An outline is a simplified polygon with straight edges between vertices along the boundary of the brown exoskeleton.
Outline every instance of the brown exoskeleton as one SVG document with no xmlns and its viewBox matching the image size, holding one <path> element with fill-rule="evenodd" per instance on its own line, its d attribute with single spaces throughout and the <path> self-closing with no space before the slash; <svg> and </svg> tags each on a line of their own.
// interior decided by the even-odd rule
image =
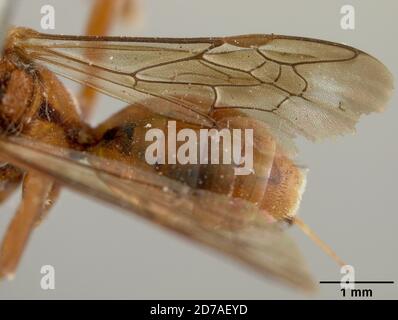
<svg viewBox="0 0 398 320">
<path fill-rule="evenodd" d="M 264 272 L 302 287 L 311 287 L 311 280 L 294 246 L 287 238 L 278 222 L 286 221 L 295 223 L 311 236 L 316 238 L 296 216 L 305 182 L 305 173 L 291 160 L 295 150 L 292 140 L 298 134 L 313 140 L 352 131 L 361 114 L 384 110 L 392 88 L 392 76 L 381 63 L 365 53 L 354 48 L 320 40 L 272 35 L 253 35 L 218 38 L 175 39 L 65 36 L 41 34 L 28 29 L 13 29 L 9 36 L 0 69 L 2 96 L 0 109 L 1 127 L 4 135 L 0 142 L 1 157 L 10 162 L 3 166 L 3 199 L 23 177 L 23 200 L 6 236 L 0 254 L 0 275 L 13 274 L 32 227 L 41 219 L 58 190 L 55 180 L 131 210 L 167 228 L 228 254 Z M 144 155 L 149 143 L 145 138 L 148 127 L 166 130 L 169 121 L 175 121 L 178 128 L 191 128 L 195 133 L 205 128 L 222 129 L 252 129 L 254 133 L 253 146 L 253 172 L 248 175 L 236 176 L 233 164 L 149 164 Z M 79 114 L 73 100 L 53 73 L 46 68 L 132 104 L 97 127 L 91 129 Z M 332 256 L 338 259 L 327 247 L 317 240 Z M 28 169 L 25 175 L 19 168 Z"/>
<path fill-rule="evenodd" d="M 81 120 L 87 118 L 91 112 L 95 99 L 95 91 L 87 87 L 82 87 L 79 97 L 81 104 L 78 108 L 75 100 L 59 81 L 56 76 L 44 68 L 39 68 L 32 66 L 30 61 L 22 59 L 6 46 L 5 52 L 0 64 L 1 82 L 1 99 L 2 111 L 0 117 L 2 135 L 14 135 L 25 134 L 39 141 L 65 147 L 72 146 L 78 149 L 89 140 L 91 135 L 90 128 Z M 8 198 L 19 184 L 23 181 L 23 197 L 17 213 L 10 225 L 4 239 L 0 256 L 0 277 L 13 275 L 21 254 L 32 228 L 40 222 L 59 194 L 60 187 L 55 181 L 37 173 L 26 172 L 8 163 L 3 163 L 0 175 L 1 183 L 0 200 L 4 201 Z M 121 14 L 133 13 L 133 5 L 132 0 L 96 0 L 93 6 L 90 18 L 86 28 L 86 33 L 93 36 L 98 36 L 106 34 L 115 18 Z"/>
</svg>

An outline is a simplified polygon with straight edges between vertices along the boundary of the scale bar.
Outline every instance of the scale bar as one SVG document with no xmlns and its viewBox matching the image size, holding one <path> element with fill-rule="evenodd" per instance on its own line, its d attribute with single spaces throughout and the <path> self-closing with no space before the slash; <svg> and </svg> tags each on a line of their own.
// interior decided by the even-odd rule
<svg viewBox="0 0 398 320">
<path fill-rule="evenodd" d="M 339 284 L 343 283 L 347 284 L 351 283 L 358 284 L 393 284 L 396 282 L 392 281 L 321 281 L 318 283 L 323 284 Z"/>
</svg>

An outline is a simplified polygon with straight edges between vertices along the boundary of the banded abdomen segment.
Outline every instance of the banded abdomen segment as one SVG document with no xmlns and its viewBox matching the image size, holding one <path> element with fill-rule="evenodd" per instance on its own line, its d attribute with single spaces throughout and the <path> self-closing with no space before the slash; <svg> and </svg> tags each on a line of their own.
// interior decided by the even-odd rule
<svg viewBox="0 0 398 320">
<path fill-rule="evenodd" d="M 185 141 L 176 141 L 176 150 L 168 150 L 168 141 L 172 122 L 175 126 L 176 133 L 183 129 L 192 129 L 199 140 L 200 130 L 205 128 L 192 124 L 167 118 L 153 113 L 141 105 L 134 105 L 125 108 L 103 123 L 94 130 L 96 142 L 93 146 L 89 148 L 89 152 L 101 157 L 121 162 L 130 166 L 136 166 L 143 169 L 156 171 L 159 175 L 163 175 L 197 189 L 202 189 L 247 200 L 266 210 L 273 219 L 278 220 L 291 217 L 296 213 L 301 197 L 301 191 L 305 178 L 301 170 L 297 168 L 291 160 L 285 156 L 262 122 L 244 116 L 236 112 L 214 112 L 213 117 L 216 124 L 215 130 L 229 129 L 240 129 L 242 134 L 242 155 L 244 155 L 245 143 L 253 143 L 253 167 L 250 174 L 244 175 L 237 175 L 235 169 L 240 166 L 233 164 L 223 164 L 222 157 L 223 148 L 231 146 L 224 146 L 221 138 L 219 164 L 212 164 L 208 153 L 209 164 L 201 164 L 199 144 L 196 149 L 198 163 L 180 164 L 175 153 Z M 165 163 L 148 163 L 146 156 L 146 151 L 154 141 L 146 141 L 145 136 L 150 129 L 156 129 L 164 133 L 165 143 Z M 243 134 L 245 129 L 253 129 L 253 142 L 244 141 Z M 175 163 L 170 163 L 170 159 L 175 159 Z M 173 135 L 170 140 L 177 140 Z"/>
</svg>

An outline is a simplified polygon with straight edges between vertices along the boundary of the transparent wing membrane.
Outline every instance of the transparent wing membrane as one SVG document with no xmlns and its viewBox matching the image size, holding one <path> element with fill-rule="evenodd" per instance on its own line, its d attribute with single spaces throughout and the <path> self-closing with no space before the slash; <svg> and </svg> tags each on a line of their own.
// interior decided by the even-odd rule
<svg viewBox="0 0 398 320">
<path fill-rule="evenodd" d="M 383 110 L 392 91 L 392 76 L 382 63 L 363 52 L 351 47 L 329 42 L 311 39 L 272 35 L 254 35 L 220 38 L 174 39 L 150 38 L 112 38 L 57 36 L 17 30 L 14 42 L 19 51 L 34 61 L 41 62 L 55 72 L 91 86 L 105 93 L 130 103 L 141 103 L 155 112 L 174 118 L 207 126 L 213 126 L 212 114 L 215 110 L 232 109 L 265 122 L 286 148 L 292 150 L 293 146 L 290 140 L 299 134 L 313 141 L 353 131 L 360 115 Z"/>
<path fill-rule="evenodd" d="M 21 137 L 0 140 L 0 148 L 2 156 L 23 168 L 38 171 L 55 178 L 60 182 L 83 193 L 90 194 L 135 213 L 160 225 L 214 249 L 217 249 L 240 260 L 261 272 L 305 289 L 312 289 L 314 285 L 301 256 L 296 246 L 278 224 L 271 224 L 266 220 L 264 212 L 254 205 L 246 201 L 201 190 L 192 189 L 178 182 L 156 174 L 128 166 L 124 166 L 119 162 L 112 166 L 109 161 L 89 154 L 67 149 L 45 145 Z"/>
</svg>

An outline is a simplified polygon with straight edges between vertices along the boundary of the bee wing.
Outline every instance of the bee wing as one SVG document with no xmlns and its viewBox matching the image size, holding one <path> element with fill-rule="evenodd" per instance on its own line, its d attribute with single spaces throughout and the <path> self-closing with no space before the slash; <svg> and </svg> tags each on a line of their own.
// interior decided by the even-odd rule
<svg viewBox="0 0 398 320">
<path fill-rule="evenodd" d="M 360 115 L 383 110 L 392 92 L 393 77 L 381 62 L 367 54 L 349 46 L 312 39 L 272 35 L 253 35 L 219 38 L 168 39 L 154 38 L 105 38 L 47 35 L 25 30 L 17 31 L 14 43 L 22 54 L 35 61 L 41 62 L 57 73 L 93 87 L 105 93 L 130 103 L 141 103 L 156 112 L 170 117 L 211 126 L 213 122 L 211 115 L 215 110 L 234 109 L 265 122 L 287 150 L 293 150 L 292 138 L 300 134 L 313 141 L 353 131 Z"/>
<path fill-rule="evenodd" d="M 274 277 L 304 289 L 314 289 L 314 284 L 303 260 L 296 246 L 279 225 L 268 223 L 263 212 L 248 202 L 201 190 L 194 190 L 177 182 L 157 174 L 125 166 L 118 161 L 114 166 L 111 160 L 106 160 L 83 153 L 43 144 L 24 138 L 0 139 L 0 149 L 3 158 L 26 169 L 39 171 L 56 179 L 67 186 L 125 208 L 170 230 L 229 255 L 253 267 L 265 275 Z"/>
</svg>

